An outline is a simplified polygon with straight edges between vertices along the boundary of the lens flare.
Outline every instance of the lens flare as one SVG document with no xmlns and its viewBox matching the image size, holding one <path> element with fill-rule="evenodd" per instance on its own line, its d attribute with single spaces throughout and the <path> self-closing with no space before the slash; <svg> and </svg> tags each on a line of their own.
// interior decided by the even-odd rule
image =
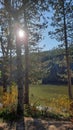
<svg viewBox="0 0 73 130">
<path fill-rule="evenodd" d="M 20 38 L 24 38 L 25 36 L 25 32 L 23 30 L 19 30 L 18 34 Z"/>
</svg>

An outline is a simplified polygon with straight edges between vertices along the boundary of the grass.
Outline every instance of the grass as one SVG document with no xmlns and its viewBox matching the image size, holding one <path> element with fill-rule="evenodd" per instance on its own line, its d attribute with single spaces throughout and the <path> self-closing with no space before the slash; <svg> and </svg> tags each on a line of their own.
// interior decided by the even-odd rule
<svg viewBox="0 0 73 130">
<path fill-rule="evenodd" d="M 63 96 L 64 98 L 64 96 L 68 97 L 68 87 L 67 86 L 59 85 L 30 85 L 29 90 L 29 95 L 30 101 L 31 103 L 38 102 L 41 104 L 45 105 L 44 102 L 45 104 L 44 100 L 48 101 L 47 102 L 51 99 L 56 98 L 56 99 L 61 96 Z M 2 87 L 0 87 L 0 99 L 1 101 L 2 93 Z M 73 85 L 72 87 L 72 94 L 73 92 Z"/>
<path fill-rule="evenodd" d="M 38 102 L 44 105 L 45 105 L 44 103 L 44 99 L 45 100 L 49 101 L 51 98 L 58 98 L 60 96 L 67 96 L 68 98 L 68 87 L 67 86 L 63 86 L 59 85 L 61 86 L 57 85 L 31 85 L 30 88 L 30 92 L 29 90 L 30 94 L 30 102 L 34 103 L 32 102 Z M 73 88 L 72 91 L 73 93 Z"/>
<path fill-rule="evenodd" d="M 70 117 L 68 116 L 73 115 L 73 110 L 70 111 L 70 101 L 68 97 L 68 88 L 67 86 L 51 85 L 31 85 L 30 88 L 29 93 L 30 99 L 30 103 L 36 106 L 45 106 L 49 108 L 49 111 L 55 114 L 64 116 L 65 117 Z M 72 88 L 72 94 L 73 92 L 73 86 Z"/>
<path fill-rule="evenodd" d="M 68 98 L 68 88 L 67 86 L 51 85 L 30 85 L 29 92 L 30 105 L 31 103 L 33 107 L 31 108 L 33 109 L 37 107 L 35 106 L 40 106 L 38 107 L 42 106 L 42 108 L 46 107 L 47 108 L 48 107 L 50 112 L 52 112 L 58 115 L 69 116 L 69 114 L 72 115 L 73 111 L 71 112 L 69 112 L 70 108 L 70 100 Z M 12 92 L 9 96 L 9 93 L 5 94 L 3 99 L 4 99 L 4 104 L 7 108 L 6 111 L 8 108 L 9 105 L 9 111 L 15 112 L 13 111 L 16 110 L 16 105 L 15 105 L 17 101 L 17 87 L 15 92 L 15 86 L 13 86 L 12 88 Z M 0 102 L 2 98 L 1 97 L 2 94 L 0 90 L 1 95 L 0 96 Z M 72 87 L 72 91 L 73 93 L 73 89 Z M 48 109 L 44 109 L 46 110 Z"/>
</svg>

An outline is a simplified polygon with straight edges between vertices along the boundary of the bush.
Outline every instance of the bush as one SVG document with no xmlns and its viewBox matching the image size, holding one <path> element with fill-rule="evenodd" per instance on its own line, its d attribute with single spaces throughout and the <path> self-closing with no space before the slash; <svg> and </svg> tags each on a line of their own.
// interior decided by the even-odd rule
<svg viewBox="0 0 73 130">
<path fill-rule="evenodd" d="M 10 110 L 6 108 L 1 111 L 0 112 L 0 118 L 3 118 L 3 120 L 8 121 L 15 121 L 17 118 L 15 109 L 14 111 L 8 111 Z"/>
<path fill-rule="evenodd" d="M 32 117 L 37 118 L 35 117 L 40 117 L 41 115 L 40 111 L 37 109 L 35 104 L 31 105 L 25 105 L 24 109 L 25 109 L 24 115 L 28 117 Z"/>
<path fill-rule="evenodd" d="M 16 86 L 12 86 L 11 88 L 11 92 L 7 92 L 3 93 L 2 97 L 1 95 L 1 100 L 0 101 L 3 106 L 4 107 L 0 107 L 0 117 L 3 117 L 3 119 L 9 120 L 7 119 L 11 120 L 16 118 L 16 114 L 17 102 L 17 90 Z"/>
<path fill-rule="evenodd" d="M 11 92 L 5 92 L 2 97 L 2 103 L 4 108 L 8 107 L 12 106 L 11 107 L 15 104 L 17 104 L 17 88 L 14 86 L 11 87 Z"/>
</svg>

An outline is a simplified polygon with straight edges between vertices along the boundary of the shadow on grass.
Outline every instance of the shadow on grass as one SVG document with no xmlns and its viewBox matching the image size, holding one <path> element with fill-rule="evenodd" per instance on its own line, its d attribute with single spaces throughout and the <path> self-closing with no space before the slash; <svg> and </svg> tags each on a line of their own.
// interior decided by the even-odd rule
<svg viewBox="0 0 73 130">
<path fill-rule="evenodd" d="M 0 130 L 4 130 L 3 127 L 0 126 Z"/>
<path fill-rule="evenodd" d="M 0 123 L 0 130 L 15 130 L 15 128 L 16 122 L 12 121 L 1 120 L 3 121 L 1 122 Z"/>
<path fill-rule="evenodd" d="M 45 126 L 42 122 L 42 121 L 38 119 L 34 119 L 33 121 L 31 120 L 26 121 L 25 125 L 26 123 L 26 130 L 47 130 L 48 126 L 47 125 L 47 129 Z"/>
<path fill-rule="evenodd" d="M 15 124 L 17 123 L 13 122 L 7 122 L 7 130 L 13 130 L 14 129 L 15 130 Z"/>
</svg>

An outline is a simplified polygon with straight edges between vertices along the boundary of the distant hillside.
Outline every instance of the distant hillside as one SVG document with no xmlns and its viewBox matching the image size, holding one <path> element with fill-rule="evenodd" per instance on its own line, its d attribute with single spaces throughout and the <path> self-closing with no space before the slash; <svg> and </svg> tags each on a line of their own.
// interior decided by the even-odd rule
<svg viewBox="0 0 73 130">
<path fill-rule="evenodd" d="M 29 62 L 29 83 L 34 83 L 34 84 L 38 83 L 39 85 L 39 83 L 46 84 L 67 84 L 67 71 L 66 62 L 65 51 L 64 49 L 56 48 L 58 49 L 54 49 L 49 51 L 42 52 L 38 52 L 30 53 Z M 14 57 L 12 61 L 12 80 L 16 82 L 17 73 L 16 66 L 16 57 Z M 72 85 L 73 83 L 73 45 L 69 47 L 70 51 L 70 63 L 71 73 Z M 23 62 L 24 72 L 25 74 L 25 63 L 24 56 L 22 56 Z M 0 62 L 0 69 L 2 65 L 1 64 Z M 0 79 L 1 83 L 2 82 L 1 80 L 1 76 Z M 25 79 L 25 75 L 24 73 L 24 77 Z"/>
<path fill-rule="evenodd" d="M 48 65 L 47 70 L 49 69 L 49 72 L 47 76 L 46 77 L 45 79 L 43 76 L 42 83 L 47 84 L 47 83 L 56 84 L 66 84 L 67 82 L 67 74 L 66 59 L 64 50 L 58 50 L 58 53 L 57 53 L 50 58 Z M 71 53 L 70 58 L 71 64 L 70 62 L 71 73 L 73 74 L 73 65 L 72 58 L 73 60 L 73 56 Z M 72 84 L 73 82 L 73 75 L 72 76 Z"/>
<path fill-rule="evenodd" d="M 31 70 L 33 73 L 33 77 L 30 72 L 30 75 L 34 81 L 34 77 L 36 80 L 35 82 L 41 80 L 42 84 L 67 84 L 67 71 L 66 62 L 65 51 L 64 49 L 60 49 L 59 48 L 49 51 L 42 52 L 31 54 Z M 73 85 L 73 45 L 69 47 L 70 51 L 70 63 L 71 73 L 72 79 L 71 77 L 72 83 Z"/>
</svg>

